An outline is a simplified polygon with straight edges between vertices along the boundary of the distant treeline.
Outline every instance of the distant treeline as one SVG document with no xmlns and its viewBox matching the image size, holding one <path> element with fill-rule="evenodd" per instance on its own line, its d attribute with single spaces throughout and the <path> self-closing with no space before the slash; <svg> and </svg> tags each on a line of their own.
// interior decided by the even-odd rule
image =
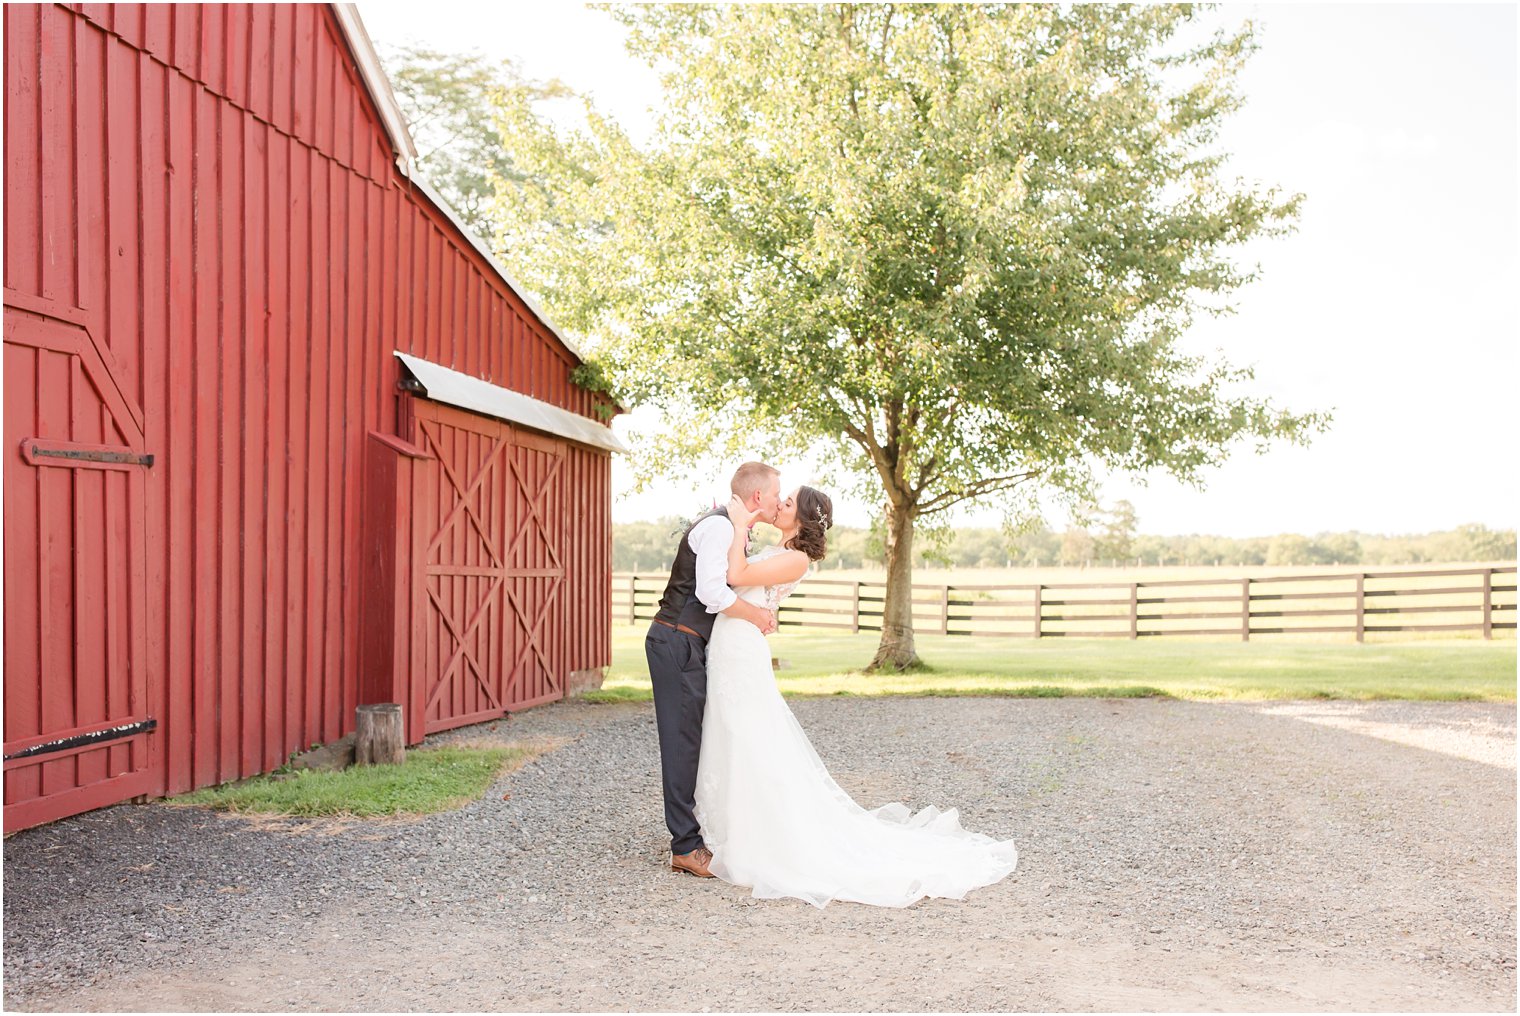
<svg viewBox="0 0 1520 1016">
<path fill-rule="evenodd" d="M 1016 534 L 995 528 L 961 528 L 939 534 L 921 533 L 916 540 L 916 564 L 931 567 L 971 567 L 1246 565 L 1380 565 L 1515 560 L 1517 544 L 1515 530 L 1491 530 L 1480 524 L 1462 525 L 1453 530 L 1423 534 L 1387 536 L 1355 532 L 1237 538 L 1204 535 L 1158 536 L 1127 533 L 1111 515 L 1108 526 L 1097 529 L 1072 528 L 1059 532 L 1044 528 Z M 673 517 L 659 521 L 613 525 L 613 568 L 617 572 L 666 571 L 685 521 Z M 881 535 L 871 530 L 839 527 L 829 534 L 829 555 L 823 566 L 850 569 L 883 565 Z"/>
</svg>

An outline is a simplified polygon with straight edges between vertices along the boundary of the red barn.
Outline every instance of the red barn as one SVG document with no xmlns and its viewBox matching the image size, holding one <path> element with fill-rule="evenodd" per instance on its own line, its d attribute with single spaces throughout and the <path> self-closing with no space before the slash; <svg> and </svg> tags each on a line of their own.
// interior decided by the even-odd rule
<svg viewBox="0 0 1520 1016">
<path fill-rule="evenodd" d="M 579 355 L 429 188 L 407 174 L 414 147 L 371 45 L 351 4 L 5 5 L 4 549 L 4 820 L 7 831 L 142 795 L 169 795 L 277 768 L 293 752 L 351 731 L 356 704 L 401 701 L 409 738 L 563 697 L 568 676 L 610 662 L 610 453 L 617 448 L 598 397 L 571 382 Z"/>
</svg>

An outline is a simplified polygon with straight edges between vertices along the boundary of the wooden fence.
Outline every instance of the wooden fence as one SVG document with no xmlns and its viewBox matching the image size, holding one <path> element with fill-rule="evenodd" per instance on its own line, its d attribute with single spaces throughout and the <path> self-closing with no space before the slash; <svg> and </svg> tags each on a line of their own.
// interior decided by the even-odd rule
<svg viewBox="0 0 1520 1016">
<path fill-rule="evenodd" d="M 1247 640 L 1254 636 L 1342 633 L 1361 641 L 1369 634 L 1416 632 L 1479 632 L 1489 640 L 1494 632 L 1516 629 L 1515 566 L 1156 581 L 996 585 L 913 585 L 913 612 L 915 633 L 981 637 L 1076 638 L 1182 636 L 1229 636 Z M 879 582 L 837 580 L 813 576 L 781 605 L 780 626 L 862 632 L 880 631 L 885 585 Z M 622 573 L 612 576 L 612 616 L 631 624 L 653 618 L 667 575 Z"/>
</svg>

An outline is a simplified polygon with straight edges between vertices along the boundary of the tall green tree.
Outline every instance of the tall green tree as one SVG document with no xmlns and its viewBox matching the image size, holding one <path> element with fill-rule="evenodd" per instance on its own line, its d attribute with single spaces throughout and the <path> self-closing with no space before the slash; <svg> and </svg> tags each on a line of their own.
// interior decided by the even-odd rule
<svg viewBox="0 0 1520 1016">
<path fill-rule="evenodd" d="M 510 88 L 539 100 L 568 97 L 571 93 L 558 81 L 542 82 L 528 81 L 511 61 L 492 61 L 479 54 L 453 54 L 417 46 L 383 47 L 381 54 L 395 95 L 418 150 L 416 166 L 476 234 L 487 239 L 494 229 L 489 212 L 497 179 L 515 179 L 519 174 L 499 133 L 492 113 L 495 96 Z"/>
<path fill-rule="evenodd" d="M 1132 503 L 1126 500 L 1119 500 L 1104 513 L 1103 528 L 1095 543 L 1094 551 L 1096 558 L 1122 562 L 1133 556 L 1133 545 L 1138 523 L 1136 511 Z"/>
<path fill-rule="evenodd" d="M 559 322 L 583 334 L 599 365 L 582 376 L 628 404 L 658 405 L 673 425 L 640 464 L 647 471 L 681 471 L 700 453 L 764 445 L 770 454 L 822 449 L 881 506 L 888 574 L 883 631 L 873 667 L 907 668 L 916 662 L 910 586 L 916 526 L 942 526 L 945 514 L 978 499 L 1019 511 L 1039 493 L 1095 504 L 1097 470 L 1164 471 L 1193 483 L 1240 442 L 1303 441 L 1328 418 L 1286 411 L 1241 391 L 1252 372 L 1184 353 L 1177 341 L 1199 314 L 1228 310 L 1228 296 L 1253 277 L 1228 257 L 1244 241 L 1290 229 L 1299 198 L 1232 180 L 1215 143 L 1220 122 L 1240 104 L 1235 78 L 1254 45 L 1251 28 L 1210 32 L 1191 6 L 831 5 L 633 5 L 610 11 L 629 28 L 629 47 L 662 73 L 666 104 L 652 140 L 639 144 L 588 104 L 583 127 L 567 127 L 540 114 L 526 89 L 502 92 L 496 127 L 524 178 L 499 180 L 494 216 L 503 257 L 541 295 Z"/>
</svg>

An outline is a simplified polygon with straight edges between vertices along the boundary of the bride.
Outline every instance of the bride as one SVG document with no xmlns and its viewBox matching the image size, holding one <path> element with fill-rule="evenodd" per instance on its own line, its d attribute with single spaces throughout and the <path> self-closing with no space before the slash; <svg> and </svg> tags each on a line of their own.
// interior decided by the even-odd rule
<svg viewBox="0 0 1520 1016">
<path fill-rule="evenodd" d="M 997 882 L 1015 869 L 1018 854 L 1013 844 L 962 829 L 957 810 L 926 807 L 913 815 L 901 802 L 866 811 L 833 781 L 776 686 L 766 638 L 750 623 L 719 614 L 708 643 L 708 684 L 695 801 L 704 843 L 712 852 L 711 873 L 762 898 L 794 897 L 820 907 L 835 899 L 902 908 L 924 897 L 963 898 L 969 890 Z M 781 544 L 745 558 L 746 531 L 757 515 L 736 499 L 727 509 L 736 534 L 729 552 L 728 582 L 746 601 L 773 609 L 798 586 L 811 563 L 824 557 L 833 504 L 823 492 L 803 485 L 782 503 L 775 524 L 781 531 Z"/>
</svg>

